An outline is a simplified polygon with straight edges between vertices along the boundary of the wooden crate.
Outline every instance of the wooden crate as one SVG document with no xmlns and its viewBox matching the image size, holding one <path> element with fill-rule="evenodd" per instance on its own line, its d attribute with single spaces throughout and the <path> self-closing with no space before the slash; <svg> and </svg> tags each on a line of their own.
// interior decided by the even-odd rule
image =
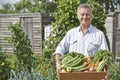
<svg viewBox="0 0 120 80">
<path fill-rule="evenodd" d="M 60 80 L 101 80 L 105 78 L 106 72 L 67 72 L 63 73 L 62 72 L 58 73 L 60 74 Z"/>
</svg>

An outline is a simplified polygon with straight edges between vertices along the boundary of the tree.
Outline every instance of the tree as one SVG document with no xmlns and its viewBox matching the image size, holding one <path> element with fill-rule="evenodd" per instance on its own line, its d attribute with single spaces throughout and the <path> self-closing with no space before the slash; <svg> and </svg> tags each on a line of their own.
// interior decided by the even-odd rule
<svg viewBox="0 0 120 80">
<path fill-rule="evenodd" d="M 120 0 L 95 0 L 95 2 L 97 2 L 105 8 L 107 14 L 108 13 L 110 12 L 108 11 L 113 12 L 114 12 L 120 4 Z"/>
<path fill-rule="evenodd" d="M 32 4 L 30 0 L 23 0 L 14 4 L 14 9 L 16 13 L 23 13 L 32 12 Z"/>
<path fill-rule="evenodd" d="M 120 9 L 119 4 L 120 6 L 120 0 L 92 0 L 96 2 L 98 2 L 102 7 L 103 5 L 104 10 L 105 8 L 106 13 L 113 12 L 119 7 Z M 90 0 L 80 0 L 83 2 L 81 3 L 85 3 Z"/>
<path fill-rule="evenodd" d="M 0 9 L 0 13 L 2 14 L 6 13 L 7 14 L 15 12 L 13 10 L 13 9 L 12 5 L 8 3 L 6 4 L 4 4 L 2 9 Z"/>
<path fill-rule="evenodd" d="M 21 1 L 17 2 L 14 4 L 13 5 L 8 3 L 4 4 L 3 3 L 3 7 L 4 8 L 0 9 L 0 12 L 5 14 L 8 13 L 32 13 L 36 12 L 47 13 L 53 13 L 56 7 L 55 2 L 55 0 L 50 1 L 48 0 L 19 0 Z"/>
<path fill-rule="evenodd" d="M 53 1 L 47 0 L 39 0 L 40 4 L 39 5 L 39 9 L 40 11 L 38 12 L 47 13 L 53 13 L 55 10 L 57 6 L 56 4 L 55 4 L 57 0 L 51 0 Z M 37 1 L 38 0 L 36 0 L 36 1 Z"/>
<path fill-rule="evenodd" d="M 24 12 L 28 13 L 29 11 L 29 13 L 36 12 L 48 13 L 52 13 L 56 10 L 57 6 L 56 2 L 61 1 L 59 0 L 51 0 L 53 1 L 47 0 L 20 0 L 20 1 L 14 4 L 13 3 L 13 7 L 8 5 L 11 12 L 10 12 L 6 10 L 9 10 L 7 9 L 6 8 L 0 9 L 1 14 L 2 13 L 5 13 L 5 14 L 9 12 L 10 13 L 17 13 Z M 107 14 L 110 10 L 111 11 L 114 12 L 120 4 L 120 0 L 92 0 L 96 2 L 97 2 L 102 6 L 103 6 L 106 11 Z M 81 3 L 85 3 L 89 0 L 80 0 Z M 6 5 L 5 3 L 3 6 Z M 11 7 L 12 9 L 13 10 L 10 9 Z M 9 4 L 8 2 L 7 4 Z M 7 12 L 6 12 L 4 11 L 7 11 Z"/>
</svg>

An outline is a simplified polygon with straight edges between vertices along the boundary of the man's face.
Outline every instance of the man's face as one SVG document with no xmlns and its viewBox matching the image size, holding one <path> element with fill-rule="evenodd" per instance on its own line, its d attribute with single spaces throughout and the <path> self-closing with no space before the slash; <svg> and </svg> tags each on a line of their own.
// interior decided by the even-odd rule
<svg viewBox="0 0 120 80">
<path fill-rule="evenodd" d="M 87 8 L 81 8 L 77 14 L 79 20 L 81 25 L 90 25 L 91 21 L 92 15 L 89 9 Z"/>
</svg>

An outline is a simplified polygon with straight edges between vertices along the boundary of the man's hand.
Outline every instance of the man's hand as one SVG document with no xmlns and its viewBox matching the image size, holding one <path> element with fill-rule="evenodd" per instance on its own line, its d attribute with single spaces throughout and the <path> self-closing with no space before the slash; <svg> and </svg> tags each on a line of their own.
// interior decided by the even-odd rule
<svg viewBox="0 0 120 80">
<path fill-rule="evenodd" d="M 56 67 L 58 77 L 59 75 L 59 73 L 61 69 L 61 65 L 58 63 L 56 63 Z"/>
<path fill-rule="evenodd" d="M 108 80 L 108 76 L 105 76 L 105 77 L 106 78 L 101 80 Z"/>
</svg>

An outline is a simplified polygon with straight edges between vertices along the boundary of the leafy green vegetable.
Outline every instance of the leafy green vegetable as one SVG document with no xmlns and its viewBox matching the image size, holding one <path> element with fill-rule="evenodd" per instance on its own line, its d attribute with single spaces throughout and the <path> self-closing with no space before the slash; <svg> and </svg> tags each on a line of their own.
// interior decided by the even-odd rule
<svg viewBox="0 0 120 80">
<path fill-rule="evenodd" d="M 107 58 L 108 62 L 110 62 L 114 59 L 113 58 L 112 54 L 113 55 L 110 51 L 105 50 L 101 50 L 97 52 L 94 54 L 94 59 L 93 60 L 94 62 L 98 61 L 99 62 L 103 60 L 106 60 Z"/>
</svg>

